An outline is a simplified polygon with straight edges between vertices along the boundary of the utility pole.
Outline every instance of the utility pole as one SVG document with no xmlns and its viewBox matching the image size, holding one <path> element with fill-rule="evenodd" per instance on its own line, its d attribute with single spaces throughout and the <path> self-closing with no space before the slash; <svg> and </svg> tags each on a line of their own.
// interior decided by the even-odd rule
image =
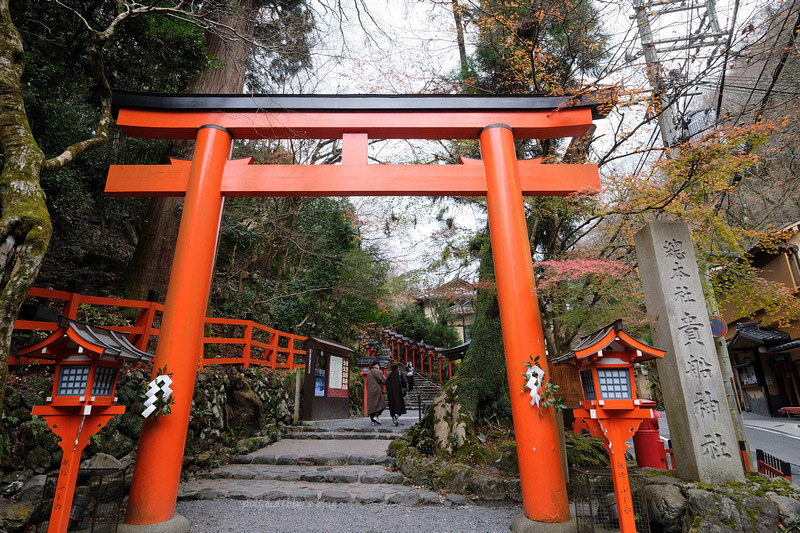
<svg viewBox="0 0 800 533">
<path fill-rule="evenodd" d="M 648 78 L 653 90 L 655 103 L 659 111 L 658 123 L 663 144 L 667 151 L 667 158 L 671 155 L 670 150 L 687 138 L 689 121 L 676 113 L 678 101 L 688 96 L 689 86 L 672 92 L 664 77 L 663 62 L 675 60 L 675 53 L 695 49 L 698 54 L 701 48 L 716 48 L 725 44 L 726 31 L 721 30 L 717 17 L 715 0 L 655 0 L 647 2 L 634 0 L 633 5 Z M 733 374 L 725 338 L 716 338 L 715 344 L 723 379 L 728 406 L 737 439 L 745 444 L 748 462 L 751 458 L 749 445 L 733 385 Z M 661 22 L 664 18 L 682 13 L 696 18 L 696 29 L 690 32 L 691 26 L 685 23 L 685 34 L 661 39 L 653 29 L 653 22 Z M 712 315 L 718 314 L 719 307 L 713 294 L 706 298 L 706 306 Z M 682 76 L 688 76 L 689 72 L 682 72 Z"/>
<path fill-rule="evenodd" d="M 727 33 L 721 30 L 717 19 L 715 0 L 656 0 L 648 2 L 633 0 L 634 10 L 649 82 L 653 90 L 656 107 L 659 112 L 658 122 L 663 144 L 666 148 L 672 148 L 681 141 L 685 134 L 685 120 L 677 115 L 676 110 L 679 99 L 687 95 L 685 90 L 672 91 L 664 77 L 663 63 L 667 60 L 675 60 L 675 52 L 721 46 Z M 661 23 L 670 17 L 674 17 L 681 13 L 697 19 L 698 24 L 695 30 L 690 32 L 687 26 L 685 34 L 663 38 L 652 28 L 655 23 Z M 681 72 L 685 77 L 689 72 Z"/>
</svg>

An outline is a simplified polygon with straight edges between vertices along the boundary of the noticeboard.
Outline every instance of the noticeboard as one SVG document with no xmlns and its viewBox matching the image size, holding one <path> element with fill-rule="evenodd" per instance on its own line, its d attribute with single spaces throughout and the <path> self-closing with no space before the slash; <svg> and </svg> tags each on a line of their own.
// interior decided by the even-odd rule
<svg viewBox="0 0 800 533">
<path fill-rule="evenodd" d="M 303 420 L 319 420 L 349 418 L 349 370 L 351 349 L 337 342 L 313 337 L 309 337 L 306 341 L 307 362 L 306 377 L 304 388 Z"/>
</svg>

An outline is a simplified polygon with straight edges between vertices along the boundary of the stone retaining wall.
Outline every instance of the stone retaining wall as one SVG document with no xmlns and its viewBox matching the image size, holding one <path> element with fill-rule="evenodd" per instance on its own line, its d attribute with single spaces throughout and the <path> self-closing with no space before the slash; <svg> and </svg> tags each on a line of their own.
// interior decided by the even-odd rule
<svg viewBox="0 0 800 533">
<path fill-rule="evenodd" d="M 294 405 L 294 374 L 255 368 L 245 370 L 230 366 L 213 366 L 198 372 L 184 458 L 184 476 L 190 476 L 204 468 L 227 462 L 236 452 L 237 443 L 253 437 L 261 446 L 277 440 L 282 426 L 291 424 Z M 11 371 L 12 378 L 6 392 L 6 409 L 2 417 L 9 439 L 0 461 L 0 530 L 11 532 L 21 529 L 38 501 L 30 487 L 42 480 L 37 476 L 56 471 L 60 464 L 62 453 L 57 439 L 43 419 L 30 415 L 33 405 L 43 405 L 52 390 L 52 368 L 32 366 Z M 126 406 L 126 413 L 113 418 L 103 430 L 92 438 L 81 458 L 85 461 L 100 453 L 112 456 L 128 468 L 134 464 L 136 445 L 142 425 L 143 394 L 150 372 L 130 366 L 122 371 L 116 393 L 119 403 Z"/>
</svg>

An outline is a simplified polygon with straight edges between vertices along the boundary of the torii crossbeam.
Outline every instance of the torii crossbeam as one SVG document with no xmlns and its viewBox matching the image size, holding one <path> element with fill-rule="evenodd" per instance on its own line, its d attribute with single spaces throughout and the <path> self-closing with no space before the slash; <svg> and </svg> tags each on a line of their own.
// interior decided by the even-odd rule
<svg viewBox="0 0 800 533">
<path fill-rule="evenodd" d="M 223 196 L 376 196 L 433 195 L 486 196 L 521 478 L 525 517 L 541 525 L 566 523 L 570 516 L 554 411 L 532 408 L 523 390 L 525 363 L 531 356 L 546 360 L 522 199 L 523 195 L 564 195 L 601 188 L 596 165 L 552 165 L 516 160 L 514 140 L 584 136 L 595 119 L 605 115 L 602 101 L 568 97 L 499 96 L 315 96 L 193 95 L 173 96 L 117 92 L 114 97 L 118 125 L 130 136 L 169 139 L 196 139 L 193 161 L 151 166 L 111 166 L 106 191 L 113 196 L 186 196 L 154 368 L 166 366 L 173 376 L 174 404 L 170 415 L 144 421 L 126 518 L 127 529 L 176 521 L 175 507 L 198 358 L 201 352 L 203 322 L 209 292 Z M 479 139 L 483 160 L 462 160 L 460 165 L 368 165 L 367 148 L 369 139 Z M 334 139 L 343 142 L 340 165 L 254 165 L 251 160 L 228 160 L 233 139 Z"/>
</svg>

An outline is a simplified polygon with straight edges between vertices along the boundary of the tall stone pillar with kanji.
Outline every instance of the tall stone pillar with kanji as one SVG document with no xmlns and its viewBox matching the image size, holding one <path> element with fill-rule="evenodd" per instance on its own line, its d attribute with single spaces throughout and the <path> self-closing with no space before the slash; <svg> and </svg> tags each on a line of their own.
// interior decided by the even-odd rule
<svg viewBox="0 0 800 533">
<path fill-rule="evenodd" d="M 635 235 L 636 250 L 648 313 L 652 322 L 654 345 L 666 351 L 665 357 L 657 362 L 658 370 L 675 457 L 677 475 L 683 479 L 716 484 L 745 479 L 733 424 L 727 408 L 723 379 L 717 356 L 693 245 L 687 224 L 682 222 L 653 221 Z"/>
</svg>

